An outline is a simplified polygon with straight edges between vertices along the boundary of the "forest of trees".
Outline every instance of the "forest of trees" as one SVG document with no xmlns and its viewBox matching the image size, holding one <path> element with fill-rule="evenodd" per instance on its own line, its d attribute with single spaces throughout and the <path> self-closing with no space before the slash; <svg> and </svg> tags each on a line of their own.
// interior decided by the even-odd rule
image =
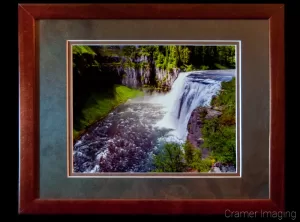
<svg viewBox="0 0 300 222">
<path fill-rule="evenodd" d="M 222 69 L 235 68 L 235 46 L 182 46 L 156 46 L 154 53 L 154 57 L 156 66 L 157 67 L 164 69 L 180 68 L 181 70 L 188 71 L 196 70 L 215 69 Z"/>
<path fill-rule="evenodd" d="M 235 69 L 235 46 L 195 46 L 173 45 L 143 45 L 139 46 L 131 45 L 126 45 L 124 46 L 92 46 L 91 48 L 96 52 L 103 55 L 110 56 L 123 56 L 132 60 L 127 60 L 128 63 L 124 63 L 124 65 L 143 65 L 141 64 L 130 64 L 134 59 L 140 56 L 147 56 L 153 59 L 156 68 L 160 68 L 166 70 L 174 68 L 180 68 L 182 71 L 210 69 L 210 70 L 217 69 Z"/>
</svg>

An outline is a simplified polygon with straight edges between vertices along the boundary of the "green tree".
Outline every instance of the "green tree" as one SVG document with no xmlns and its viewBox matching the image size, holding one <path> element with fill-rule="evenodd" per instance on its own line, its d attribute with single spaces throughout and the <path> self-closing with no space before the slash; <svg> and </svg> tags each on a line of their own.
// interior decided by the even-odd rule
<svg viewBox="0 0 300 222">
<path fill-rule="evenodd" d="M 189 49 L 190 48 L 185 47 L 184 46 L 180 52 L 181 55 L 180 56 L 181 60 L 184 65 L 188 64 L 190 60 L 190 56 L 191 52 Z"/>
<path fill-rule="evenodd" d="M 155 168 L 156 166 L 155 172 L 184 172 L 186 166 L 184 162 L 184 155 L 179 144 L 175 143 L 165 143 L 161 151 L 156 155 L 154 155 L 154 162 Z"/>
<path fill-rule="evenodd" d="M 136 46 L 128 45 L 125 46 L 124 45 L 122 50 L 124 55 L 128 57 L 133 57 L 135 52 L 137 51 L 137 50 Z"/>
<path fill-rule="evenodd" d="M 210 148 L 219 161 L 226 162 L 234 162 L 235 164 L 235 127 L 233 126 L 223 126 L 220 124 L 216 123 L 215 119 L 208 121 L 203 129 L 204 142 L 203 147 Z"/>
<path fill-rule="evenodd" d="M 200 149 L 194 149 L 193 154 L 193 159 L 191 164 L 190 165 L 191 168 L 195 169 L 199 172 L 207 172 L 211 169 L 212 165 L 212 162 L 210 158 L 202 159 L 202 153 Z"/>
<path fill-rule="evenodd" d="M 192 164 L 194 156 L 194 149 L 195 149 L 191 143 L 187 140 L 184 144 L 183 146 L 184 152 L 184 157 L 186 161 L 187 165 L 188 165 Z"/>
<path fill-rule="evenodd" d="M 212 163 L 210 159 L 209 158 L 205 158 L 207 159 L 204 159 L 199 162 L 195 163 L 195 169 L 199 172 L 209 172 L 209 171 L 212 167 Z"/>
<path fill-rule="evenodd" d="M 158 46 L 149 46 L 145 45 L 147 46 L 140 46 L 139 49 L 140 49 L 140 53 L 141 55 L 150 56 L 152 57 L 156 51 L 157 50 L 159 49 Z"/>
</svg>

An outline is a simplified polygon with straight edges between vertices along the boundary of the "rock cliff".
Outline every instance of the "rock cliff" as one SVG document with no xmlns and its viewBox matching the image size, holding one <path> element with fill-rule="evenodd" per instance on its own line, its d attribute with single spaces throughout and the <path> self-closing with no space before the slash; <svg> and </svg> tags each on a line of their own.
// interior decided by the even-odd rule
<svg viewBox="0 0 300 222">
<path fill-rule="evenodd" d="M 202 137 L 201 129 L 203 128 L 203 124 L 205 119 L 210 119 L 216 117 L 218 117 L 223 113 L 210 107 L 199 107 L 194 110 L 193 111 L 189 120 L 188 125 L 188 134 L 187 139 L 194 147 L 199 148 L 200 148 L 204 141 Z M 202 157 L 205 158 L 209 155 L 209 150 L 203 147 L 202 152 Z"/>
<path fill-rule="evenodd" d="M 169 91 L 172 85 L 178 76 L 180 69 L 176 68 L 168 70 L 161 69 L 156 67 L 152 57 L 150 56 L 140 56 L 133 58 L 126 58 L 119 56 L 121 57 L 100 58 L 105 61 L 104 66 L 109 68 L 108 72 L 113 73 L 117 73 L 119 79 L 123 85 L 133 88 L 149 87 L 150 86 L 154 88 L 159 91 Z"/>
<path fill-rule="evenodd" d="M 204 142 L 204 139 L 202 137 L 202 130 L 204 125 L 204 121 L 207 119 L 211 119 L 216 117 L 220 117 L 222 114 L 222 107 L 196 107 L 198 108 L 194 109 L 189 120 L 188 125 L 188 132 L 187 139 L 193 146 L 197 148 L 201 148 L 202 152 L 202 157 L 203 159 L 208 157 L 210 152 L 210 150 L 206 148 L 202 148 L 201 146 Z M 214 163 L 214 164 L 209 172 L 212 173 L 232 172 L 232 173 L 236 172 L 236 169 L 234 165 L 217 162 L 218 163 Z"/>
</svg>

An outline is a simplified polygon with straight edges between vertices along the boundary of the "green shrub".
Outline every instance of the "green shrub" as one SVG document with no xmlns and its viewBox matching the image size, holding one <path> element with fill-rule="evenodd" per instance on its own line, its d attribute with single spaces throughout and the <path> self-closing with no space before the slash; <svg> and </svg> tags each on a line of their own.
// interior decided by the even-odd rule
<svg viewBox="0 0 300 222">
<path fill-rule="evenodd" d="M 184 155 L 185 160 L 187 164 L 188 165 L 192 164 L 194 156 L 194 149 L 195 149 L 191 143 L 187 140 L 183 145 Z"/>
<path fill-rule="evenodd" d="M 228 69 L 228 67 L 222 65 L 217 63 L 215 63 L 214 66 L 218 69 Z"/>
<path fill-rule="evenodd" d="M 201 151 L 198 148 L 195 152 L 194 159 L 191 165 L 192 168 L 197 170 L 199 172 L 208 172 L 211 168 L 213 163 L 211 159 L 209 158 L 202 159 Z"/>
<path fill-rule="evenodd" d="M 167 143 L 163 146 L 161 151 L 156 155 L 154 155 L 154 162 L 155 168 L 154 172 L 184 172 L 190 169 L 198 170 L 196 171 L 201 172 L 208 172 L 211 168 L 214 161 L 210 158 L 202 159 L 202 154 L 201 150 L 196 148 L 188 141 L 181 145 L 176 143 Z"/>
<path fill-rule="evenodd" d="M 196 69 L 191 63 L 190 65 L 186 65 L 185 71 L 187 72 L 192 71 Z"/>
<path fill-rule="evenodd" d="M 203 65 L 201 65 L 200 68 L 200 70 L 209 70 L 209 66 Z"/>
<path fill-rule="evenodd" d="M 165 143 L 163 147 L 159 154 L 155 155 L 154 156 L 155 172 L 183 172 L 186 168 L 186 166 L 184 162 L 184 155 L 181 148 L 179 144 L 175 143 Z"/>
</svg>

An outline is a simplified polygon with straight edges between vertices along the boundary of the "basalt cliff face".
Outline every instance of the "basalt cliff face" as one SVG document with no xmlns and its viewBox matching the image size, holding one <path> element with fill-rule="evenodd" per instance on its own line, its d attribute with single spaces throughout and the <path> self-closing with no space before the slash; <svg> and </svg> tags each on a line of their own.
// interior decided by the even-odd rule
<svg viewBox="0 0 300 222">
<path fill-rule="evenodd" d="M 128 60 L 123 57 L 104 58 L 107 61 L 109 61 L 105 66 L 110 68 L 106 71 L 117 74 L 120 81 L 123 85 L 133 88 L 138 88 L 150 86 L 155 87 L 159 91 L 169 91 L 172 85 L 178 76 L 180 69 L 176 68 L 170 70 L 166 70 L 155 67 L 155 64 L 152 57 L 148 56 L 139 56 L 141 57 L 132 58 Z"/>
</svg>

